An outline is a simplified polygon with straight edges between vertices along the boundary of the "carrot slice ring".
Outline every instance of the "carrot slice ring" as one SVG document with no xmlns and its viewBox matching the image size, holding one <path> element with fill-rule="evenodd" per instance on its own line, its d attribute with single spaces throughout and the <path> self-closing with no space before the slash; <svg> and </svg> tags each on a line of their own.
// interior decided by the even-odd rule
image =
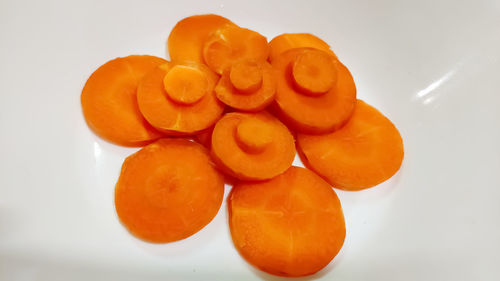
<svg viewBox="0 0 500 281">
<path fill-rule="evenodd" d="M 187 61 L 199 63 L 203 63 L 203 47 L 205 42 L 213 32 L 226 25 L 235 25 L 229 20 L 220 16 L 212 14 L 207 14 L 203 15 L 196 15 L 185 18 L 178 22 L 172 30 L 168 39 L 168 51 L 173 62 L 185 62 Z"/>
<path fill-rule="evenodd" d="M 246 111 L 260 111 L 269 105 L 274 99 L 276 91 L 276 83 L 271 65 L 268 62 L 260 63 L 245 61 L 236 64 L 231 67 L 230 71 L 226 71 L 222 76 L 215 89 L 216 95 L 218 99 L 227 105 L 239 110 Z"/>
<path fill-rule="evenodd" d="M 119 179 L 115 189 L 115 205 L 117 213 L 121 221 L 132 234 L 141 239 L 152 242 L 162 243 L 180 240 L 190 236 L 199 231 L 213 219 L 221 206 L 224 192 L 224 185 L 223 176 L 215 169 L 205 148 L 199 144 L 183 139 L 162 139 L 145 147 L 130 156 L 124 161 Z"/>
<path fill-rule="evenodd" d="M 164 59 L 152 56 L 142 55 L 132 55 L 127 57 L 119 58 L 109 61 L 97 69 L 88 79 L 81 93 L 81 103 L 84 116 L 89 127 L 100 137 L 116 144 L 127 146 L 141 146 L 153 141 L 161 137 L 161 133 L 157 131 L 149 124 L 148 124 L 139 111 L 136 98 L 137 87 L 141 78 L 152 69 L 161 64 L 166 63 Z"/>
<path fill-rule="evenodd" d="M 323 51 L 309 48 L 300 48 L 287 51 L 280 56 L 272 63 L 276 72 L 277 88 L 275 100 L 283 118 L 298 131 L 306 133 L 323 133 L 330 132 L 341 127 L 351 115 L 356 101 L 356 88 L 352 76 L 346 67 L 332 56 L 328 56 Z M 322 67 L 308 73 L 307 67 L 311 66 L 311 62 L 321 61 L 317 65 Z M 297 64 L 307 71 L 298 70 Z M 326 79 L 320 83 L 314 84 L 319 79 Z M 332 87 L 323 93 L 328 86 Z M 336 70 L 332 69 L 332 64 Z"/>
<path fill-rule="evenodd" d="M 199 64 L 162 64 L 146 75 L 139 85 L 137 97 L 140 111 L 149 123 L 159 130 L 171 135 L 193 135 L 211 126 L 219 119 L 223 112 L 224 105 L 218 101 L 213 90 L 218 78 L 216 74 L 209 70 L 206 66 Z"/>
<path fill-rule="evenodd" d="M 337 254 L 343 245 L 346 233 L 343 211 L 339 200 L 333 189 L 322 179 L 307 169 L 296 167 L 291 167 L 284 173 L 270 180 L 256 183 L 242 183 L 235 186 L 230 193 L 228 204 L 229 210 L 229 222 L 232 238 L 235 246 L 239 252 L 249 263 L 266 272 L 277 275 L 292 277 L 310 275 L 325 267 Z"/>
<path fill-rule="evenodd" d="M 336 56 L 328 44 L 321 39 L 314 35 L 307 33 L 286 33 L 275 37 L 269 42 L 270 52 L 269 58 L 272 63 L 279 55 L 280 55 L 286 51 L 291 49 L 308 47 L 318 49 L 326 52 L 335 57 Z"/>
<path fill-rule="evenodd" d="M 290 167 L 295 156 L 295 152 L 294 139 L 287 127 L 269 113 L 263 112 L 254 114 L 246 113 L 227 113 L 216 125 L 212 134 L 212 155 L 221 168 L 226 172 L 232 176 L 240 179 L 253 180 L 261 180 L 271 178 L 283 172 Z"/>
<path fill-rule="evenodd" d="M 353 115 L 344 127 L 332 133 L 324 135 L 312 135 L 298 134 L 298 145 L 304 156 L 306 164 L 323 177 L 334 187 L 346 190 L 360 190 L 374 186 L 390 178 L 399 170 L 404 156 L 403 141 L 397 129 L 390 120 L 373 107 L 358 99 Z"/>
<path fill-rule="evenodd" d="M 232 25 L 227 25 L 213 33 L 205 43 L 203 51 L 204 62 L 216 73 L 221 74 L 235 64 L 239 62 L 248 60 L 258 62 L 260 63 L 266 61 L 269 54 L 269 47 L 266 38 L 260 34 L 254 31 Z"/>
</svg>

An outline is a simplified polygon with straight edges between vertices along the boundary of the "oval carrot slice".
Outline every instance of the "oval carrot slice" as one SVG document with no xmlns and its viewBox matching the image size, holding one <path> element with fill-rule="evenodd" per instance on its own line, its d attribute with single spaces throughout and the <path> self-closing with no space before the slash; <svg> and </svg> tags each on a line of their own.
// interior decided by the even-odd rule
<svg viewBox="0 0 500 281">
<path fill-rule="evenodd" d="M 173 62 L 182 62 L 189 61 L 199 63 L 203 63 L 203 47 L 205 42 L 213 32 L 226 25 L 235 25 L 229 20 L 220 16 L 212 14 L 207 14 L 203 15 L 197 15 L 184 18 L 175 25 L 170 34 L 168 40 L 168 51 Z"/>
<path fill-rule="evenodd" d="M 264 271 L 272 274 L 291 277 L 309 275 L 318 271 L 324 267 L 335 257 L 342 247 L 346 233 L 343 212 L 339 199 L 331 187 L 322 179 L 307 169 L 296 167 L 292 167 L 284 173 L 270 180 L 256 183 L 242 183 L 234 187 L 230 194 L 228 203 L 229 211 L 229 224 L 232 237 L 235 246 L 241 255 L 251 264 Z"/>
<path fill-rule="evenodd" d="M 199 231 L 213 219 L 221 206 L 224 192 L 224 185 L 223 178 L 213 166 L 205 148 L 199 144 L 183 139 L 162 139 L 145 147 L 130 156 L 124 161 L 119 179 L 115 189 L 115 205 L 118 216 L 127 229 L 138 238 L 155 243 L 162 243 L 180 240 L 188 237 Z"/>
<path fill-rule="evenodd" d="M 348 69 L 336 59 L 317 49 L 305 48 L 298 48 L 287 51 L 278 57 L 273 63 L 277 79 L 276 103 L 283 118 L 298 131 L 306 133 L 324 133 L 332 131 L 341 127 L 351 115 L 356 101 L 356 88 L 352 77 Z"/>
<path fill-rule="evenodd" d="M 254 114 L 246 113 L 228 113 L 220 120 L 216 124 L 212 134 L 212 155 L 219 166 L 226 172 L 235 178 L 249 180 L 261 180 L 271 178 L 283 172 L 290 167 L 295 156 L 295 150 L 294 139 L 287 127 L 269 113 L 263 112 Z"/>
<path fill-rule="evenodd" d="M 216 95 L 218 99 L 227 105 L 239 110 L 246 111 L 260 111 L 269 105 L 274 99 L 276 91 L 276 84 L 271 65 L 268 62 L 260 63 L 245 61 L 236 64 L 231 67 L 230 71 L 226 71 L 222 76 L 215 89 Z"/>
<path fill-rule="evenodd" d="M 404 155 L 402 138 L 393 123 L 376 109 L 362 101 L 358 100 L 353 114 L 345 126 L 335 132 L 324 135 L 312 135 L 298 134 L 298 145 L 305 157 L 305 163 L 335 187 L 346 190 L 360 190 L 374 186 L 392 177 L 400 168 Z"/>
<path fill-rule="evenodd" d="M 81 93 L 81 103 L 84 116 L 89 127 L 100 137 L 116 144 L 127 146 L 141 146 L 161 137 L 161 133 L 157 131 L 149 124 L 145 120 L 138 109 L 136 97 L 137 87 L 141 78 L 152 69 L 161 64 L 166 63 L 164 59 L 152 56 L 144 55 L 132 55 L 127 57 L 119 58 L 109 61 L 97 69 L 88 79 Z"/>
<path fill-rule="evenodd" d="M 335 57 L 336 56 L 328 44 L 321 39 L 314 35 L 307 33 L 286 33 L 275 37 L 269 42 L 270 52 L 269 58 L 272 63 L 280 54 L 281 54 L 288 50 L 298 48 L 302 48 L 306 47 L 318 49 L 326 52 Z"/>
<path fill-rule="evenodd" d="M 177 64 L 170 63 L 159 66 L 145 76 L 141 81 L 138 88 L 137 98 L 140 110 L 148 122 L 157 129 L 167 134 L 174 135 L 190 135 L 195 134 L 211 126 L 219 119 L 222 114 L 225 106 L 216 99 L 214 91 L 214 88 L 218 78 L 216 74 L 211 71 L 204 65 L 191 63 Z"/>
<path fill-rule="evenodd" d="M 269 47 L 266 38 L 260 34 L 254 31 L 233 25 L 227 25 L 214 32 L 204 44 L 203 55 L 204 61 L 210 69 L 219 74 L 221 74 L 235 64 L 242 61 L 253 61 L 261 63 L 267 60 L 269 53 Z"/>
</svg>

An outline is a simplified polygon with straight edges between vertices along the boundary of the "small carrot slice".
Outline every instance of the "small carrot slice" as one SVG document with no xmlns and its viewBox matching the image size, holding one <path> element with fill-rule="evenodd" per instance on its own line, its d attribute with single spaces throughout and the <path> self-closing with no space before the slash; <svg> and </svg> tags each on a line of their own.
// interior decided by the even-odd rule
<svg viewBox="0 0 500 281">
<path fill-rule="evenodd" d="M 203 52 L 204 62 L 216 73 L 221 74 L 235 64 L 242 61 L 254 61 L 260 63 L 267 60 L 269 53 L 269 49 L 267 39 L 260 34 L 254 31 L 232 25 L 227 25 L 212 34 L 209 39 L 205 42 Z"/>
<path fill-rule="evenodd" d="M 307 33 L 286 33 L 275 37 L 271 40 L 269 44 L 270 48 L 270 53 L 269 58 L 272 63 L 280 54 L 281 54 L 288 50 L 296 48 L 302 48 L 306 47 L 318 49 L 326 52 L 335 57 L 336 56 L 328 44 L 321 39 L 314 35 Z"/>
<path fill-rule="evenodd" d="M 199 231 L 213 219 L 221 206 L 224 192 L 224 185 L 223 176 L 216 170 L 212 164 L 207 150 L 199 144 L 183 139 L 162 139 L 145 147 L 130 156 L 124 161 L 119 179 L 115 189 L 115 205 L 118 216 L 127 229 L 138 238 L 151 242 L 162 243 L 180 240 L 188 237 Z"/>
<path fill-rule="evenodd" d="M 152 125 L 157 129 L 169 135 L 193 135 L 211 126 L 219 119 L 222 114 L 224 109 L 224 105 L 218 101 L 213 90 L 217 82 L 218 76 L 203 65 L 193 63 L 175 64 L 171 63 L 159 66 L 145 76 L 141 81 L 138 88 L 137 98 L 140 111 L 148 121 Z"/>
<path fill-rule="evenodd" d="M 203 63 L 203 47 L 205 42 L 213 32 L 226 25 L 235 25 L 229 20 L 220 16 L 212 14 L 207 14 L 203 15 L 196 15 L 185 18 L 178 22 L 172 30 L 168 39 L 168 51 L 173 62 L 185 62 L 187 61 L 199 63 Z"/>
<path fill-rule="evenodd" d="M 139 111 L 136 98 L 137 87 L 141 78 L 148 72 L 157 66 L 166 62 L 164 59 L 152 56 L 144 55 L 132 55 L 127 57 L 117 58 L 106 63 L 98 68 L 88 79 L 81 93 L 81 103 L 84 116 L 89 127 L 100 137 L 116 144 L 127 146 L 142 146 L 161 137 L 161 133 L 157 131 L 149 124 L 148 124 Z"/>
<path fill-rule="evenodd" d="M 246 111 L 260 111 L 269 105 L 274 99 L 276 91 L 276 83 L 271 65 L 267 62 L 259 63 L 244 61 L 232 66 L 230 70 L 224 73 L 218 83 L 215 89 L 216 95 L 218 99 L 227 105 L 239 110 Z"/>
<path fill-rule="evenodd" d="M 229 224 L 233 242 L 238 251 L 249 263 L 266 272 L 277 275 L 292 277 L 310 275 L 325 267 L 335 257 L 342 247 L 346 233 L 343 211 L 339 200 L 333 189 L 322 179 L 309 170 L 298 167 L 291 167 L 284 173 L 268 181 L 253 183 L 242 183 L 235 186 L 230 193 L 228 204 L 229 214 Z"/>
<path fill-rule="evenodd" d="M 356 101 L 356 88 L 352 77 L 348 69 L 335 58 L 320 50 L 309 48 L 290 49 L 278 57 L 272 64 L 276 74 L 277 86 L 275 101 L 283 119 L 300 132 L 309 133 L 323 133 L 330 132 L 341 127 L 351 115 Z"/>
<path fill-rule="evenodd" d="M 269 113 L 265 112 L 252 114 L 248 113 L 228 113 L 220 120 L 216 124 L 212 134 L 212 156 L 217 163 L 225 172 L 238 179 L 251 180 L 261 180 L 271 178 L 283 172 L 290 167 L 295 156 L 295 150 L 294 139 L 287 127 Z"/>
<path fill-rule="evenodd" d="M 373 107 L 358 99 L 353 115 L 345 126 L 335 132 L 324 135 L 312 135 L 298 134 L 298 146 L 305 157 L 305 164 L 310 167 L 335 187 L 346 190 L 360 190 L 374 186 L 390 178 L 399 170 L 404 156 L 403 141 L 397 129 L 390 120 Z"/>
</svg>

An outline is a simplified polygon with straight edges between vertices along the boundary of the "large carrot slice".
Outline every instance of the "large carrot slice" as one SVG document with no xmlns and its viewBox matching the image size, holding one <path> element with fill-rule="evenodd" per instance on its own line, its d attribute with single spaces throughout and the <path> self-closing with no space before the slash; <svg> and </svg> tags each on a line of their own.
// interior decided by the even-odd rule
<svg viewBox="0 0 500 281">
<path fill-rule="evenodd" d="M 276 88 L 276 84 L 271 65 L 267 62 L 261 63 L 257 63 L 248 61 L 244 61 L 233 65 L 230 70 L 225 72 L 219 81 L 215 89 L 217 98 L 224 103 L 236 109 L 244 111 L 260 111 L 269 105 L 274 99 Z"/>
<path fill-rule="evenodd" d="M 129 146 L 142 146 L 160 137 L 162 135 L 148 124 L 139 111 L 136 98 L 137 87 L 141 78 L 152 69 L 161 64 L 166 63 L 164 59 L 152 56 L 142 55 L 133 55 L 128 57 L 118 58 L 110 61 L 99 67 L 88 79 L 81 93 L 81 103 L 84 116 L 89 127 L 99 136 L 111 142 L 122 145 Z"/>
<path fill-rule="evenodd" d="M 254 31 L 232 25 L 225 25 L 224 27 L 219 29 L 211 35 L 209 39 L 205 43 L 203 51 L 204 62 L 216 73 L 221 74 L 235 64 L 242 61 L 254 61 L 258 63 L 261 63 L 267 60 L 269 53 L 269 47 L 266 38 L 260 34 Z"/>
<path fill-rule="evenodd" d="M 298 135 L 298 144 L 304 156 L 306 164 L 323 177 L 334 187 L 347 190 L 360 190 L 374 186 L 388 179 L 398 171 L 401 165 L 404 155 L 402 138 L 393 123 L 373 107 L 358 99 L 353 115 L 345 126 L 335 132 L 324 135 Z"/>
<path fill-rule="evenodd" d="M 227 173 L 239 179 L 254 180 L 261 180 L 271 178 L 283 172 L 290 167 L 295 156 L 295 152 L 294 138 L 285 126 L 277 119 L 268 113 L 262 112 L 253 114 L 247 113 L 228 113 L 222 119 L 217 122 L 212 134 L 212 154 L 217 163 Z"/>
<path fill-rule="evenodd" d="M 318 49 L 327 52 L 331 55 L 336 57 L 328 44 L 321 39 L 314 35 L 307 33 L 286 33 L 275 37 L 271 40 L 269 44 L 270 48 L 270 54 L 269 58 L 271 62 L 275 59 L 281 54 L 288 50 L 296 48 L 302 48 L 306 47 Z"/>
<path fill-rule="evenodd" d="M 141 239 L 152 242 L 161 243 L 179 240 L 191 236 L 210 222 L 217 213 L 221 205 L 224 192 L 224 185 L 223 178 L 213 166 L 205 148 L 199 144 L 183 139 L 162 139 L 145 147 L 127 158 L 123 164 L 120 176 L 115 188 L 115 206 L 119 217 L 122 222 L 132 234 Z"/>
<path fill-rule="evenodd" d="M 320 50 L 309 48 L 299 48 L 286 51 L 272 62 L 276 71 L 277 89 L 275 100 L 283 118 L 300 132 L 313 133 L 323 133 L 332 131 L 342 126 L 352 114 L 356 100 L 356 88 L 352 77 L 348 69 L 335 58 Z"/>
<path fill-rule="evenodd" d="M 137 97 L 140 111 L 149 123 L 159 130 L 171 135 L 191 135 L 206 129 L 215 123 L 223 113 L 224 105 L 218 101 L 213 90 L 217 82 L 218 76 L 203 65 L 194 63 L 176 64 L 171 63 L 159 66 L 145 76 L 139 85 Z"/>
<path fill-rule="evenodd" d="M 248 262 L 262 270 L 272 274 L 292 277 L 312 274 L 323 268 L 337 255 L 343 244 L 346 232 L 342 209 L 339 199 L 333 190 L 326 182 L 309 170 L 297 167 L 292 167 L 284 173 L 268 181 L 257 183 L 243 183 L 234 187 L 229 198 L 229 223 L 233 241 L 235 246 L 240 253 Z"/>
<path fill-rule="evenodd" d="M 213 32 L 226 25 L 235 25 L 229 20 L 220 16 L 212 14 L 207 14 L 203 15 L 196 15 L 185 18 L 177 23 L 170 33 L 168 40 L 168 51 L 173 62 L 183 62 L 188 61 L 200 63 L 203 63 L 203 47 L 205 42 Z"/>
</svg>

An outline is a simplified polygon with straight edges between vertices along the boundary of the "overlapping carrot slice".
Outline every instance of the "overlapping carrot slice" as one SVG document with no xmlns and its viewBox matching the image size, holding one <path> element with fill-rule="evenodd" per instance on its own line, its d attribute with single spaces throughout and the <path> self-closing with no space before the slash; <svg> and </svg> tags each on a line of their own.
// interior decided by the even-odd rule
<svg viewBox="0 0 500 281">
<path fill-rule="evenodd" d="M 269 60 L 272 62 L 281 54 L 288 50 L 298 48 L 302 48 L 306 47 L 318 49 L 327 52 L 331 55 L 336 57 L 328 44 L 321 39 L 314 35 L 307 33 L 286 33 L 275 37 L 269 42 L 270 50 Z"/>
</svg>

